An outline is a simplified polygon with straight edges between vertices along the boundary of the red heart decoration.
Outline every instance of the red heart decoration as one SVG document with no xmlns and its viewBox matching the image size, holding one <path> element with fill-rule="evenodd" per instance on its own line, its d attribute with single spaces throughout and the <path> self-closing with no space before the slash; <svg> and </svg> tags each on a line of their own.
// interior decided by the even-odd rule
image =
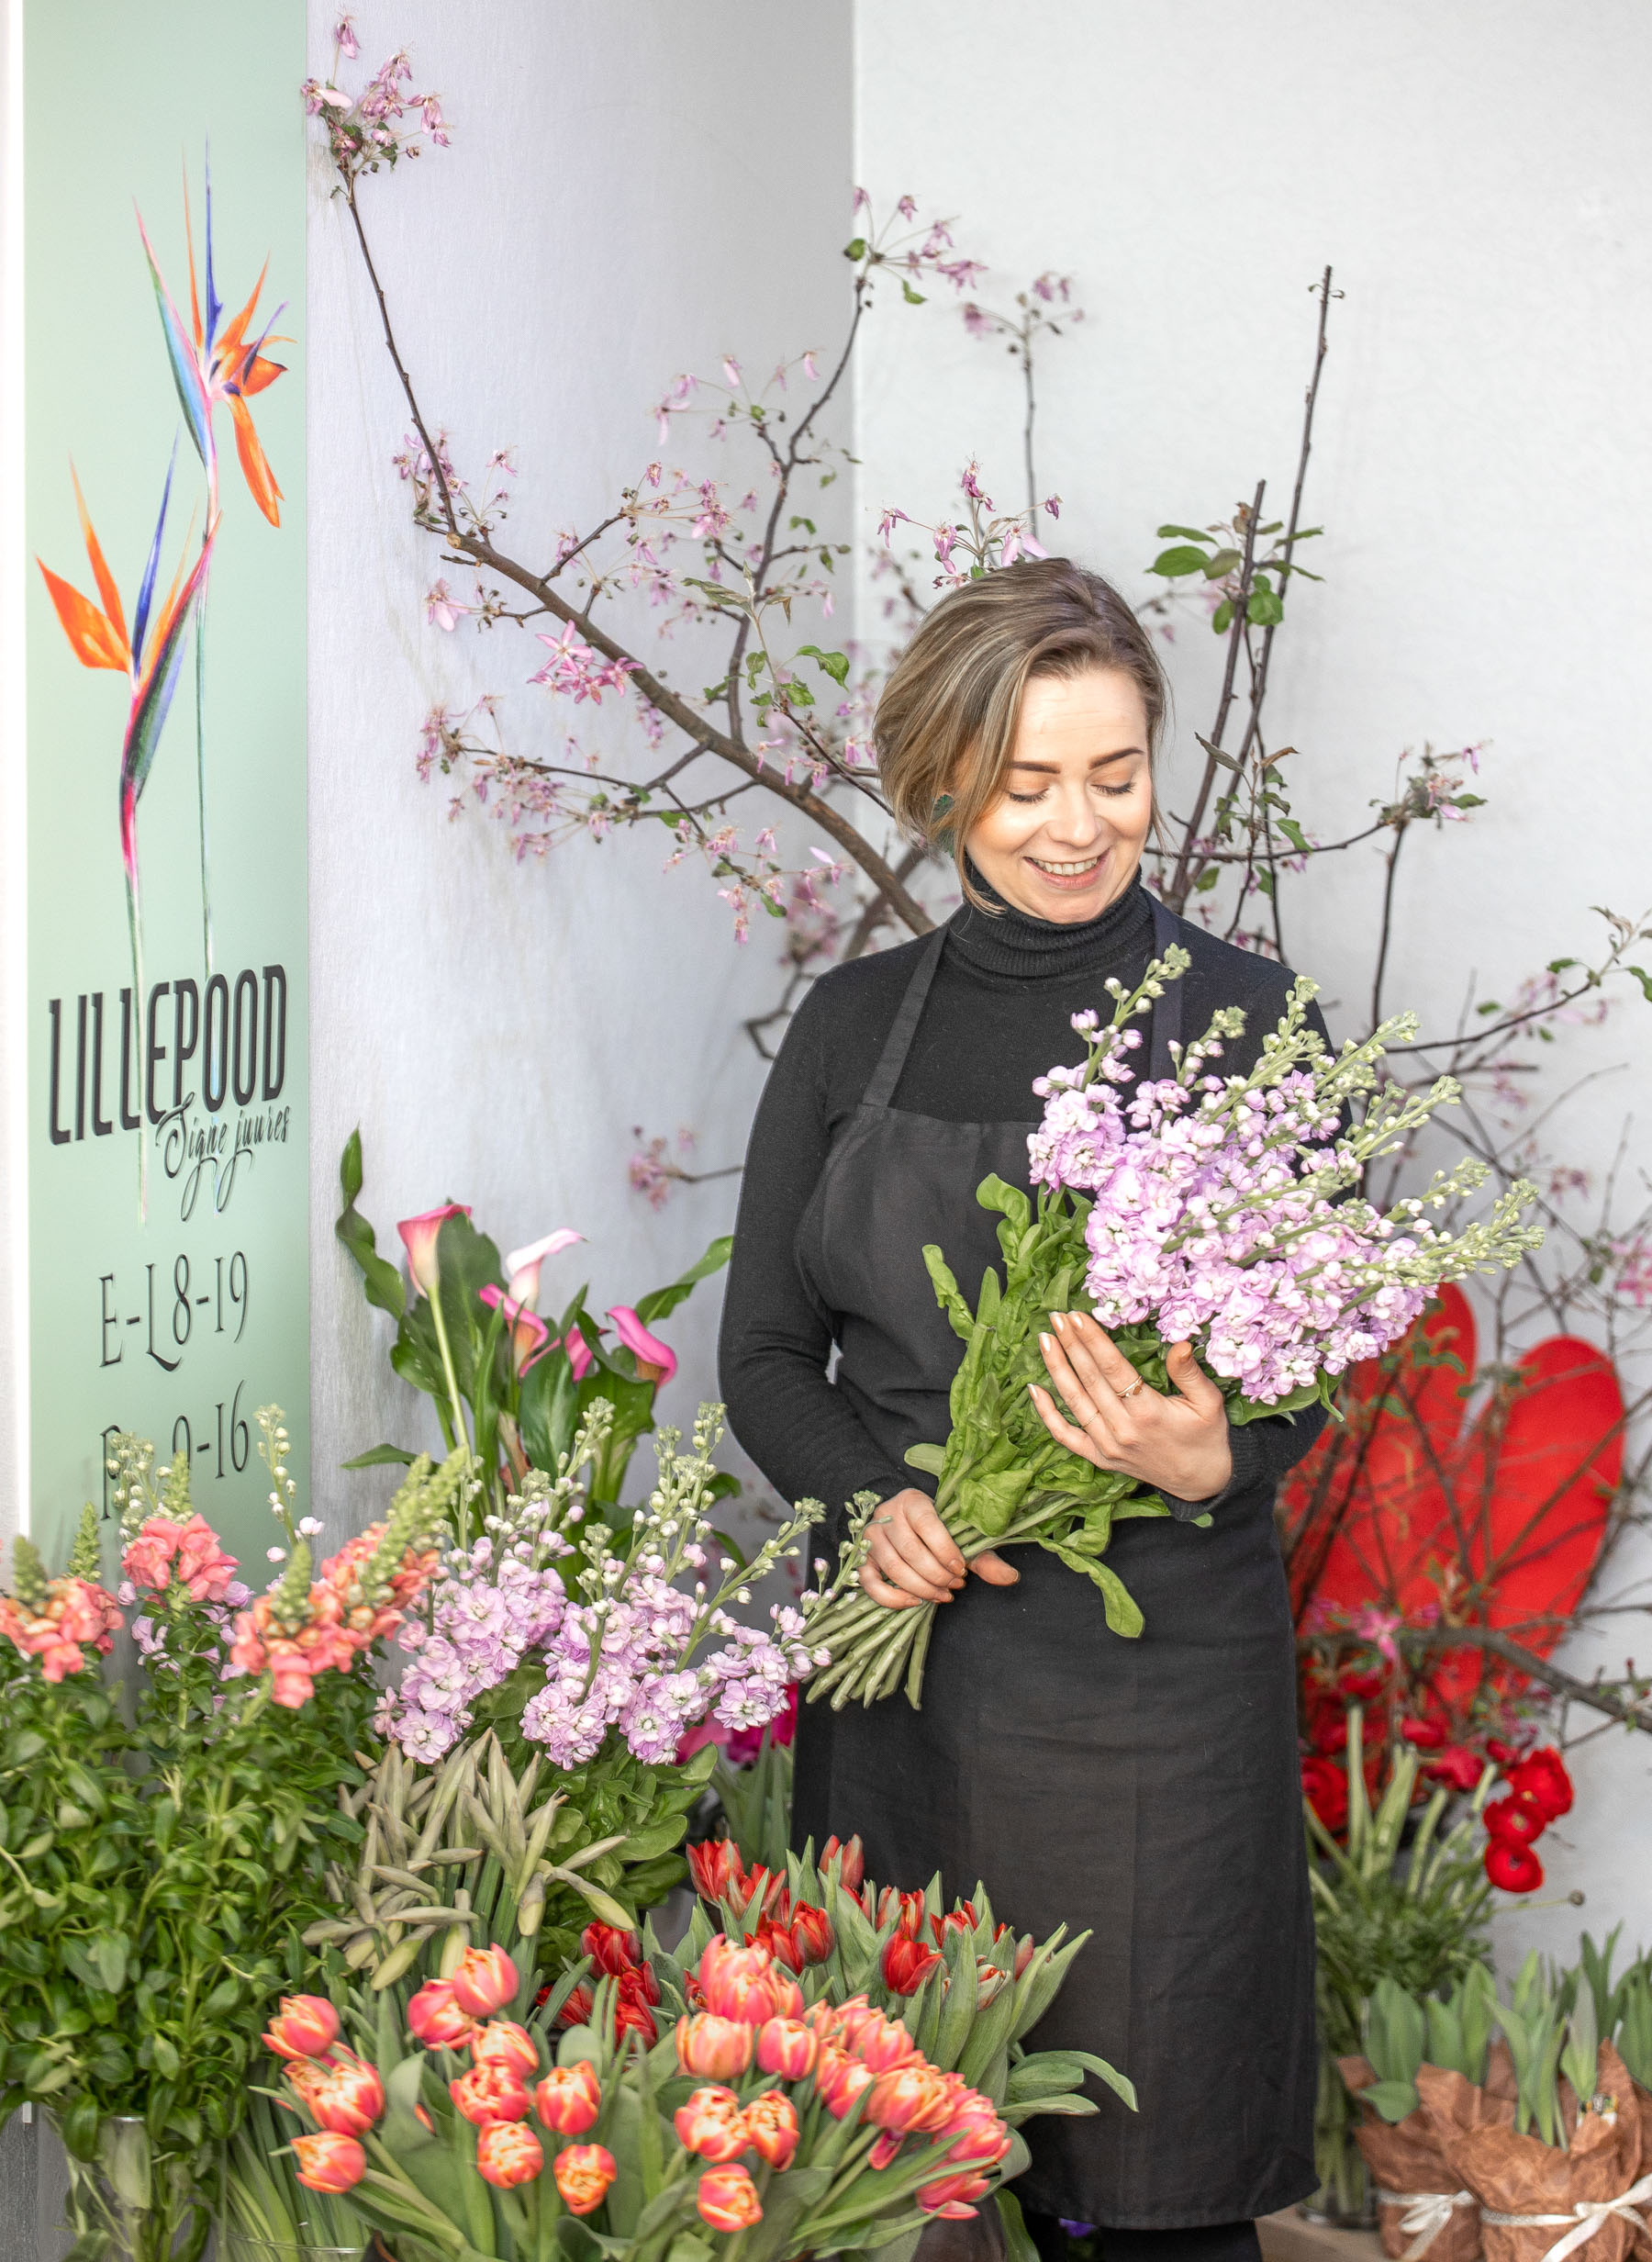
<svg viewBox="0 0 1652 2262">
<path fill-rule="evenodd" d="M 1461 1620 L 1505 1629 L 1540 1656 L 1553 1650 L 1588 1587 L 1605 1540 L 1611 1501 L 1622 1473 L 1624 1405 L 1616 1372 L 1606 1356 L 1583 1339 L 1559 1335 L 1535 1345 L 1493 1388 L 1466 1428 L 1464 1400 L 1477 1371 L 1474 1315 L 1460 1290 L 1449 1285 L 1396 1350 L 1351 1376 L 1344 1425 L 1333 1424 L 1282 1488 L 1281 1504 L 1297 1618 L 1317 1603 L 1345 1613 L 1372 1603 L 1414 1624 L 1446 1607 Z M 1455 1709 L 1482 1678 L 1482 1653 L 1467 1649 L 1443 1659 L 1433 1679 L 1440 1701 Z"/>
</svg>

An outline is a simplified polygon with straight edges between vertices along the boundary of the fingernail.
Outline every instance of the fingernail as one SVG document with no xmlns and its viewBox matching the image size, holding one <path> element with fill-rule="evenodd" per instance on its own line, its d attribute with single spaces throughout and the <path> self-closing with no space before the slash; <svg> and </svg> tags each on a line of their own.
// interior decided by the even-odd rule
<svg viewBox="0 0 1652 2262">
<path fill-rule="evenodd" d="M 1052 1315 L 1053 1323 L 1057 1332 L 1065 1329 L 1066 1316 L 1058 1312 Z"/>
<path fill-rule="evenodd" d="M 1046 1353 L 1053 1348 L 1053 1338 L 1049 1333 L 1044 1332 L 1040 1335 L 1039 1339 L 1041 1349 Z"/>
</svg>

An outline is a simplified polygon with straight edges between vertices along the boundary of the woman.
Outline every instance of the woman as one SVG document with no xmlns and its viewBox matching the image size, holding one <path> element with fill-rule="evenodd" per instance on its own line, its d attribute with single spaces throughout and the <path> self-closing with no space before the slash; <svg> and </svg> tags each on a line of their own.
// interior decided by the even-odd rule
<svg viewBox="0 0 1652 2262">
<path fill-rule="evenodd" d="M 876 732 L 884 788 L 903 823 L 952 847 L 966 901 L 938 934 L 828 972 L 794 1019 L 758 1112 L 750 1146 L 722 1330 L 722 1383 L 735 1435 L 786 1498 L 879 1495 L 865 1587 L 889 1609 L 939 1604 L 920 1713 L 899 1696 L 839 1714 L 805 1706 L 797 1744 L 796 1837 L 861 1834 L 870 1876 L 910 1889 L 939 1870 L 948 1897 L 982 1884 L 1020 1931 L 1091 1930 L 1037 2044 L 1095 2050 L 1133 2078 L 1137 2114 L 1094 2084 L 1099 2114 L 1030 2123 L 1032 2165 L 1017 2187 L 1041 2249 L 1059 2250 L 1059 2218 L 1101 2224 L 1107 2258 L 1257 2256 L 1254 2220 L 1312 2189 L 1312 1932 L 1300 1818 L 1292 1626 L 1271 1510 L 1277 1480 L 1312 1444 L 1318 1420 L 1274 1418 L 1230 1430 L 1222 1396 L 1186 1346 L 1170 1354 L 1171 1393 L 1145 1388 L 1093 1319 L 1067 1315 L 1043 1344 L 1053 1391 L 1033 1394 L 1052 1433 L 1100 1466 L 1138 1476 L 1169 1501 L 1173 1518 L 1121 1525 L 1108 1556 L 1145 1615 L 1139 1640 L 1111 1634 L 1097 1588 L 1035 1545 L 964 1562 L 903 1456 L 917 1441 L 943 1442 L 960 1345 L 936 1305 L 921 1250 L 940 1243 L 972 1305 L 999 1247 L 975 1190 L 990 1171 L 1026 1187 L 1034 1078 L 1083 1054 L 1070 1023 L 1176 939 L 1193 959 L 1155 1015 L 1150 1072 L 1166 1074 L 1177 1025 L 1201 1035 L 1218 1006 L 1243 1007 L 1247 1027 L 1223 1065 L 1247 1069 L 1283 1010 L 1289 972 L 1173 919 L 1140 884 L 1166 689 L 1149 639 L 1114 590 L 1066 560 L 1021 563 L 949 594 L 921 627 L 881 698 Z"/>
</svg>

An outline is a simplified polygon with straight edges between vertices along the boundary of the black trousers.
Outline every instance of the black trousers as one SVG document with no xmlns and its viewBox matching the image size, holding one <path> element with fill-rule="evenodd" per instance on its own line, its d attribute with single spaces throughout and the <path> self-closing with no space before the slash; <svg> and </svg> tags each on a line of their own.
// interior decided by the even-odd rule
<svg viewBox="0 0 1652 2262">
<path fill-rule="evenodd" d="M 1191 2228 L 1120 2229 L 1101 2227 L 1093 2235 L 1102 2262 L 1260 2262 L 1260 2247 L 1254 2222 L 1245 2221 Z M 1058 2219 L 1026 2212 L 1023 2219 L 1043 2262 L 1068 2262 L 1068 2238 Z"/>
</svg>

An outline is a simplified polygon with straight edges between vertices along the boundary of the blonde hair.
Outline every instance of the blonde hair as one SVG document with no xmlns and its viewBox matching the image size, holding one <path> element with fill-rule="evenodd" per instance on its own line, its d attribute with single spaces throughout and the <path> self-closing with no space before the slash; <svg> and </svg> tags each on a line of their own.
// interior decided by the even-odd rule
<svg viewBox="0 0 1652 2262">
<path fill-rule="evenodd" d="M 924 841 L 949 844 L 966 898 L 987 911 L 966 865 L 966 840 L 1001 793 L 1015 743 L 1026 684 L 1036 677 L 1070 677 L 1093 668 L 1122 669 L 1137 684 L 1146 711 L 1150 761 L 1156 752 L 1169 695 L 1151 639 L 1122 598 L 1103 578 L 1066 559 L 1028 560 L 986 575 L 949 593 L 930 613 L 892 670 L 877 704 L 874 732 L 880 778 L 894 814 L 905 832 Z"/>
</svg>

